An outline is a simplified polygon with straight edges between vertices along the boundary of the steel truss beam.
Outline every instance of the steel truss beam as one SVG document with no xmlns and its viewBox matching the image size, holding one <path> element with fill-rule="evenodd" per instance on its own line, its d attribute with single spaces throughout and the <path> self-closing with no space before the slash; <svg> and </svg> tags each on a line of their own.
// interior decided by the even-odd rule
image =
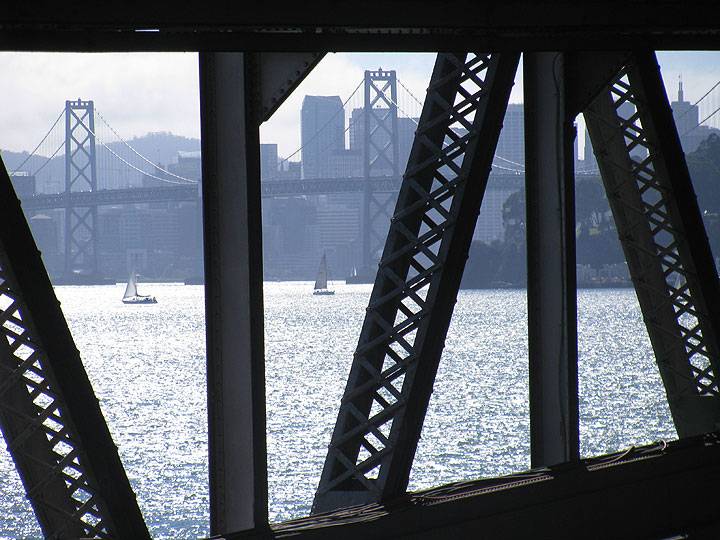
<svg viewBox="0 0 720 540">
<path fill-rule="evenodd" d="M 389 499 L 404 494 L 451 316 L 520 54 L 462 54 L 438 55 L 382 257 L 312 511 L 319 512 L 343 506 Z"/>
<path fill-rule="evenodd" d="M 94 115 L 94 105 L 92 101 L 66 101 L 65 116 L 66 127 L 65 152 L 65 277 L 70 278 L 76 270 L 80 270 L 93 276 L 97 274 L 97 207 L 93 205 L 86 207 L 71 205 L 71 194 L 78 191 L 93 192 L 97 191 L 97 181 Z"/>
<path fill-rule="evenodd" d="M 356 5 L 327 0 L 300 3 L 286 0 L 255 4 L 253 10 L 218 0 L 190 1 L 181 4 L 168 0 L 149 1 L 129 11 L 123 4 L 76 0 L 71 11 L 50 0 L 9 3 L 0 15 L 0 47 L 9 50 L 65 50 L 69 51 L 176 50 L 314 51 L 323 50 L 346 51 L 453 51 L 480 48 L 484 50 L 573 50 L 580 44 L 588 50 L 630 50 L 636 47 L 649 47 L 657 49 L 718 49 L 720 8 L 713 0 L 667 0 L 660 2 L 649 0 L 589 2 L 559 2 L 555 0 L 484 1 L 454 0 L 438 9 L 437 0 L 396 1 L 366 0 Z"/>
<path fill-rule="evenodd" d="M 69 331 L 5 168 L 0 161 L 0 199 L 3 209 L 0 213 L 0 378 L 0 427 L 44 535 L 49 538 L 99 537 L 104 538 L 150 538 L 109 432 Z"/>
<path fill-rule="evenodd" d="M 619 74 L 585 111 L 585 117 L 621 242 L 665 388 L 676 429 L 681 437 L 716 430 L 720 424 L 720 403 L 717 378 L 720 371 L 720 291 L 715 266 L 654 53 L 642 52 L 633 55 Z"/>
</svg>

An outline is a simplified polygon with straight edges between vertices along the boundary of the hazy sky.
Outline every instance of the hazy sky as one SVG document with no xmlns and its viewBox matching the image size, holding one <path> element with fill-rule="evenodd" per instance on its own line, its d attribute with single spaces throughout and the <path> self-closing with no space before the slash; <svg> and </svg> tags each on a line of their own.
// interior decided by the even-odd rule
<svg viewBox="0 0 720 540">
<path fill-rule="evenodd" d="M 66 99 L 94 99 L 96 108 L 126 140 L 153 131 L 166 131 L 190 137 L 199 137 L 198 82 L 197 54 L 193 53 L 116 53 L 110 54 L 24 53 L 0 52 L 0 72 L 5 74 L 0 92 L 4 106 L 0 110 L 0 149 L 31 150 L 45 133 L 62 109 Z M 260 128 L 263 142 L 276 142 L 283 157 L 299 148 L 301 100 L 304 94 L 349 96 L 361 80 L 364 69 L 395 69 L 403 83 L 419 98 L 423 98 L 435 56 L 431 53 L 334 53 L 327 56 L 272 118 Z M 695 101 L 720 79 L 720 53 L 714 52 L 658 53 L 671 100 L 676 98 L 678 76 L 682 73 L 687 101 Z M 720 105 L 720 88 L 702 104 L 701 113 L 708 113 Z M 514 103 L 522 101 L 522 82 L 518 78 L 511 99 Z M 362 98 L 360 94 L 349 105 Z"/>
</svg>

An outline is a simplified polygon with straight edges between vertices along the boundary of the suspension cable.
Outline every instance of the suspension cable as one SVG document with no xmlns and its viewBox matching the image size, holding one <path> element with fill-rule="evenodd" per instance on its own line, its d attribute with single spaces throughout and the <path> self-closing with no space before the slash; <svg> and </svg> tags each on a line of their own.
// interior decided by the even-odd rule
<svg viewBox="0 0 720 540">
<path fill-rule="evenodd" d="M 410 91 L 410 90 L 398 77 L 397 81 L 405 90 L 412 98 L 414 100 L 422 107 L 425 105 Z"/>
<path fill-rule="evenodd" d="M 515 162 L 504 157 L 499 155 L 496 153 L 494 157 L 503 161 L 519 167 L 525 168 L 525 165 L 517 162 Z"/>
<path fill-rule="evenodd" d="M 718 107 L 711 113 L 702 120 L 697 124 L 682 134 L 681 136 L 684 136 L 691 132 L 708 120 L 718 112 L 720 111 L 720 107 Z"/>
<path fill-rule="evenodd" d="M 720 85 L 720 80 L 718 80 L 702 97 L 695 102 L 679 116 L 678 116 L 677 120 L 681 119 L 682 118 L 687 114 L 689 113 L 693 106 L 696 106 L 708 96 L 714 89 Z"/>
<path fill-rule="evenodd" d="M 363 84 L 365 80 L 361 80 L 357 86 L 349 96 L 342 104 L 340 108 L 317 130 L 313 136 L 292 153 L 278 162 L 278 169 L 285 162 L 289 160 L 296 155 L 315 139 L 338 115 L 341 111 L 344 116 L 345 106 L 357 92 Z"/>
<path fill-rule="evenodd" d="M 65 109 L 63 109 L 58 117 L 54 122 L 48 131 L 42 139 L 33 150 L 25 159 L 21 164 L 12 171 L 11 175 L 12 175 L 21 169 L 27 162 L 31 157 L 33 157 L 39 148 L 45 141 L 50 134 L 63 116 L 65 112 Z"/>
<path fill-rule="evenodd" d="M 384 95 L 384 98 L 397 107 L 397 109 L 401 112 L 408 118 L 417 126 L 419 125 L 417 120 L 401 108 L 399 104 L 394 101 L 391 96 Z"/>
<path fill-rule="evenodd" d="M 130 149 L 134 153 L 143 160 L 151 165 L 155 168 L 164 173 L 175 178 L 188 182 L 197 183 L 196 181 L 178 175 L 166 170 L 153 162 L 140 153 L 120 136 L 117 132 L 108 122 L 99 111 L 95 107 L 95 113 L 99 116 L 102 121 L 122 143 Z"/>
<path fill-rule="evenodd" d="M 86 127 L 87 131 L 95 137 L 96 142 L 98 142 L 115 157 L 132 169 L 146 176 L 164 182 L 177 185 L 188 185 L 197 184 L 197 181 L 186 179 L 187 181 L 180 182 L 160 177 L 144 171 L 130 163 L 119 155 L 106 144 L 88 127 Z"/>
<path fill-rule="evenodd" d="M 56 149 L 46 160 L 41 166 L 32 173 L 32 176 L 36 176 L 40 171 L 44 169 L 57 154 L 63 147 L 65 145 L 65 141 L 62 141 L 58 147 Z M 18 171 L 16 169 L 12 174 L 13 174 Z"/>
</svg>

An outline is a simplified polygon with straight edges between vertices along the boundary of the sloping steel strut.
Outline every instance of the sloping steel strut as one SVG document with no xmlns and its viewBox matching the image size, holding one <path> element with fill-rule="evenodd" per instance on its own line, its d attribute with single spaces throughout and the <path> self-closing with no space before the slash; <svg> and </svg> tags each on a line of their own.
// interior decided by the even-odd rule
<svg viewBox="0 0 720 540">
<path fill-rule="evenodd" d="M 149 538 L 149 534 L 75 346 L 4 165 L 0 162 L 0 331 L 0 427 L 44 535 L 48 538 Z"/>
<path fill-rule="evenodd" d="M 459 53 L 438 55 L 364 322 L 312 511 L 320 512 L 348 505 L 387 500 L 405 492 L 455 301 L 520 54 Z"/>
<path fill-rule="evenodd" d="M 720 370 L 720 286 L 706 234 L 655 56 L 653 52 L 634 53 L 609 87 L 593 101 L 585 112 L 585 117 L 619 235 L 662 379 L 677 432 L 683 437 L 715 430 L 720 426 L 720 403 L 717 378 Z"/>
</svg>

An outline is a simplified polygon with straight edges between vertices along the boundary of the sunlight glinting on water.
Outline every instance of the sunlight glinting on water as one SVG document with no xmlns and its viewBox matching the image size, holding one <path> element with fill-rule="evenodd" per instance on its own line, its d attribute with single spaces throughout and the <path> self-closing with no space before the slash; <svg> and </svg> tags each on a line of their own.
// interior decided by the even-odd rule
<svg viewBox="0 0 720 540">
<path fill-rule="evenodd" d="M 157 305 L 127 306 L 120 303 L 123 286 L 57 287 L 57 293 L 153 537 L 160 538 L 187 538 L 208 535 L 207 447 L 203 287 L 155 284 L 145 287 L 160 300 Z M 411 476 L 409 489 L 418 489 L 453 481 L 507 473 L 529 467 L 529 441 L 526 301 L 525 290 L 460 291 Z M 365 310 L 372 286 L 333 284 L 335 296 L 312 297 L 310 282 L 265 283 L 268 458 L 271 520 L 278 521 L 307 514 L 314 495 Z M 578 300 L 579 352 L 582 454 L 586 456 L 617 450 L 633 444 L 676 437 L 633 291 L 621 290 L 580 290 Z M 36 538 L 40 534 L 8 453 L 0 451 L 0 538 Z"/>
</svg>

